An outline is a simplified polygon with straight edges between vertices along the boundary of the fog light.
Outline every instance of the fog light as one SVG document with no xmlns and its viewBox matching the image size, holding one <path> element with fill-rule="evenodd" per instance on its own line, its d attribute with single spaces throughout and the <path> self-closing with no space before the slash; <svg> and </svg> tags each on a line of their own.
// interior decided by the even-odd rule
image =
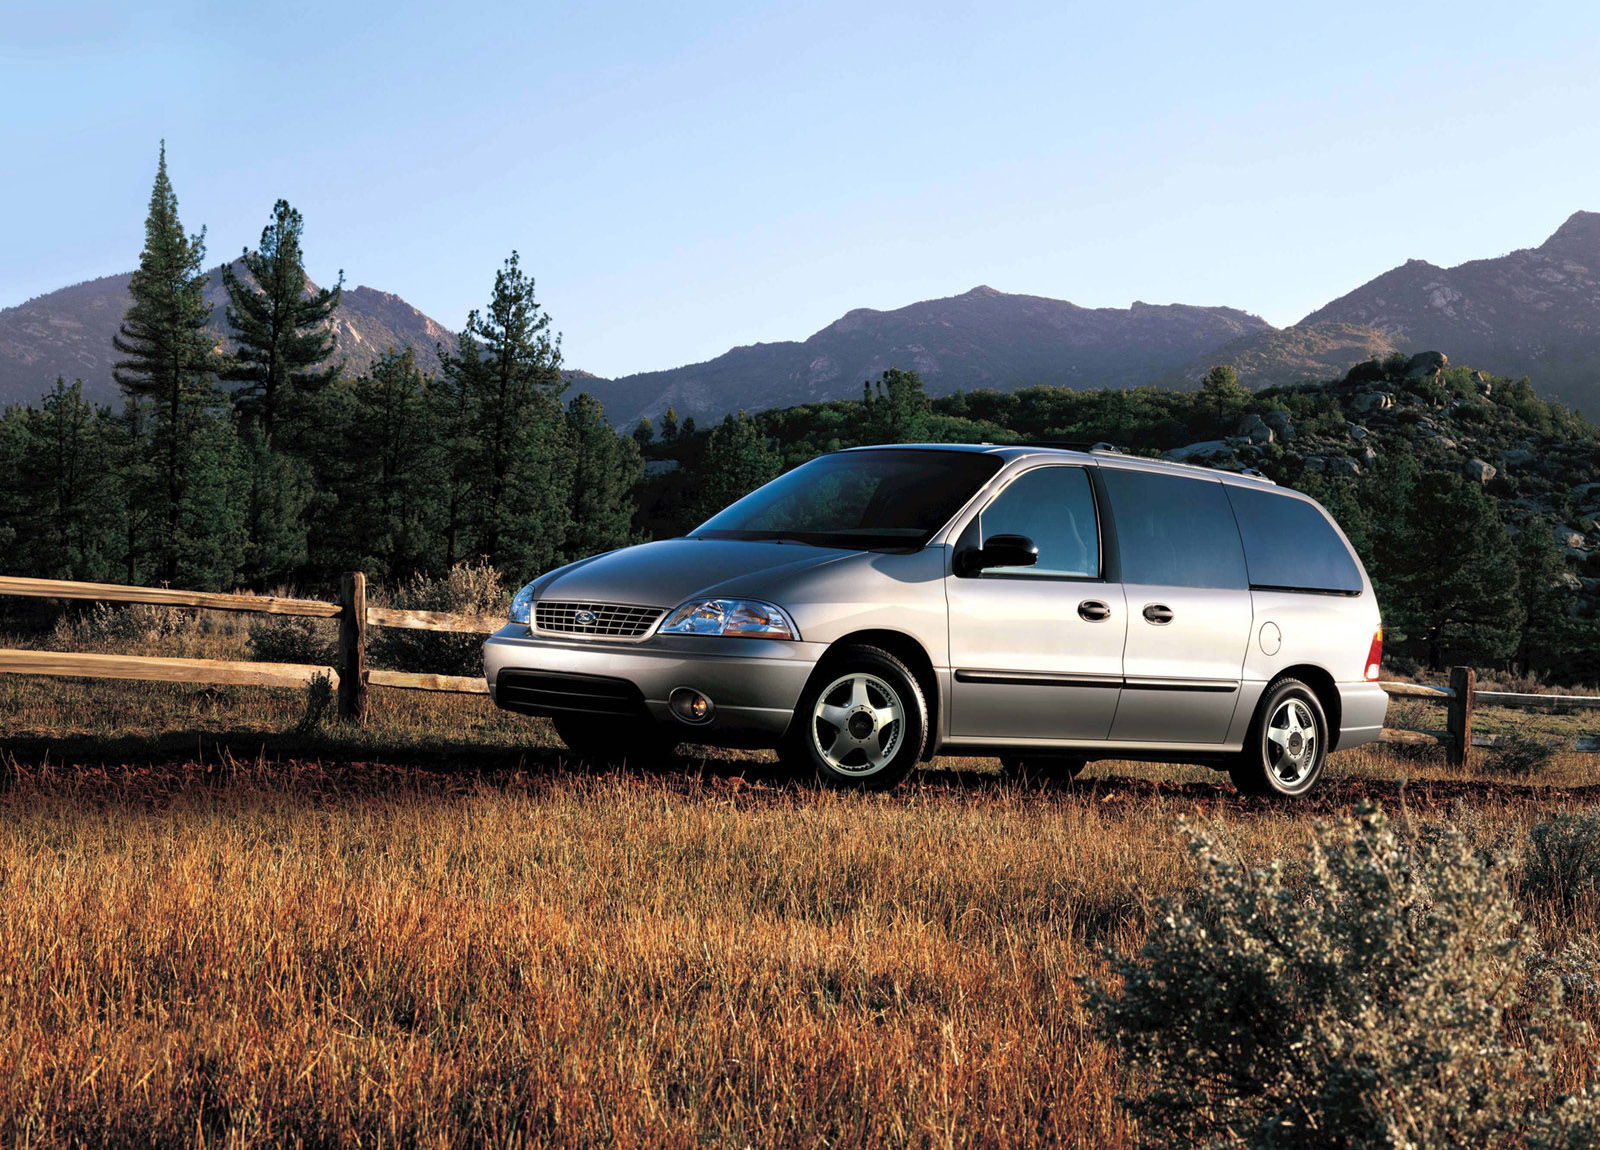
<svg viewBox="0 0 1600 1150">
<path fill-rule="evenodd" d="M 699 725 L 710 721 L 714 714 L 714 706 L 709 698 L 697 691 L 686 687 L 680 687 L 672 692 L 669 699 L 670 709 L 679 720 L 692 725 Z"/>
</svg>

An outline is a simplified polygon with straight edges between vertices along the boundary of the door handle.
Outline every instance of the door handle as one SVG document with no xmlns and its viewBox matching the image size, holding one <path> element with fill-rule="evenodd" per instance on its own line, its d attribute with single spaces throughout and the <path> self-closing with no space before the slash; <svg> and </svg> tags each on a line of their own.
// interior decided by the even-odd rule
<svg viewBox="0 0 1600 1150">
<path fill-rule="evenodd" d="M 1153 603 L 1144 607 L 1142 613 L 1146 621 L 1154 625 L 1168 625 L 1174 617 L 1173 611 L 1165 604 Z"/>
<path fill-rule="evenodd" d="M 1105 602 L 1092 599 L 1081 602 L 1078 606 L 1078 613 L 1085 621 L 1103 621 L 1109 618 L 1111 614 L 1111 608 Z"/>
</svg>

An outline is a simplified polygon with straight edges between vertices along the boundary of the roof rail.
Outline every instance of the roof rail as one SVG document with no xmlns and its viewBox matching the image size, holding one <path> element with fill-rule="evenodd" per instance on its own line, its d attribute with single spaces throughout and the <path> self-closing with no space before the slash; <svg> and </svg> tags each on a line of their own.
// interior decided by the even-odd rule
<svg viewBox="0 0 1600 1150">
<path fill-rule="evenodd" d="M 1059 439 L 1031 439 L 1016 442 L 1005 446 L 1060 449 L 1094 453 L 1126 454 L 1121 447 L 1106 441 L 1065 440 Z"/>
</svg>

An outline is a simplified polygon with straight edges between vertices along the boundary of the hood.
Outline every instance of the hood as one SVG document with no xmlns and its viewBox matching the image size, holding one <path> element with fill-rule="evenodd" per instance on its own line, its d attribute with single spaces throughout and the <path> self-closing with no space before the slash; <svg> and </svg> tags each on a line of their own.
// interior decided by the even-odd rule
<svg viewBox="0 0 1600 1150">
<path fill-rule="evenodd" d="M 536 597 L 541 600 L 573 600 L 672 608 L 689 599 L 712 594 L 773 599 L 780 594 L 779 586 L 788 578 L 862 553 L 790 543 L 687 539 L 673 539 L 649 543 L 599 555 L 551 572 L 537 581 Z"/>
</svg>

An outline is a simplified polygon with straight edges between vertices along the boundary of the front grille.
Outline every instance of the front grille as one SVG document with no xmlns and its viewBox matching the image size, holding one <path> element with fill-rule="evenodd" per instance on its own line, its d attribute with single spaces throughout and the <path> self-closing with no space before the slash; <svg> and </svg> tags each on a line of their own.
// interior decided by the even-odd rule
<svg viewBox="0 0 1600 1150">
<path fill-rule="evenodd" d="M 535 623 L 540 632 L 611 638 L 637 638 L 646 634 L 664 613 L 664 609 L 644 606 L 572 601 L 541 601 L 536 604 Z"/>
<path fill-rule="evenodd" d="M 496 683 L 496 701 L 506 709 L 534 715 L 579 714 L 610 716 L 640 717 L 646 714 L 643 695 L 637 686 L 625 680 L 599 676 L 514 670 L 505 670 L 498 675 Z"/>
</svg>

